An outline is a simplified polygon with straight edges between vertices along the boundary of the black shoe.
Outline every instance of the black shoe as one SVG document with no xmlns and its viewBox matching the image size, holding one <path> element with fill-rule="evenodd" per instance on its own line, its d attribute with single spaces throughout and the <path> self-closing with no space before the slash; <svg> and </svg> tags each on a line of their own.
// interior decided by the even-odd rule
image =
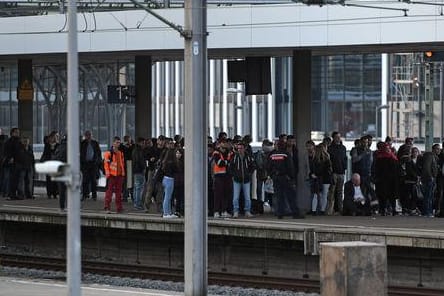
<svg viewBox="0 0 444 296">
<path fill-rule="evenodd" d="M 303 215 L 293 215 L 293 219 L 303 219 L 306 217 Z"/>
<path fill-rule="evenodd" d="M 277 218 L 279 219 L 283 219 L 283 216 L 282 215 L 278 215 Z"/>
</svg>

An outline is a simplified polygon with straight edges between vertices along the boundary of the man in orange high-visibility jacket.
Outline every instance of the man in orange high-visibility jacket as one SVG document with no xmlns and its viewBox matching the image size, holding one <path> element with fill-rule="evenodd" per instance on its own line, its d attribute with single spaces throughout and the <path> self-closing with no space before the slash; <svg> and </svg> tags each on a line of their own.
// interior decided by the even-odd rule
<svg viewBox="0 0 444 296">
<path fill-rule="evenodd" d="M 107 183 L 107 187 L 105 195 L 105 204 L 104 208 L 107 213 L 110 213 L 112 197 L 113 192 L 115 193 L 115 197 L 116 209 L 117 213 L 121 213 L 123 211 L 122 202 L 122 187 L 125 174 L 124 163 L 124 157 L 123 153 L 119 148 L 121 144 L 120 138 L 116 136 L 113 140 L 112 148 L 104 153 L 104 167 Z"/>
</svg>

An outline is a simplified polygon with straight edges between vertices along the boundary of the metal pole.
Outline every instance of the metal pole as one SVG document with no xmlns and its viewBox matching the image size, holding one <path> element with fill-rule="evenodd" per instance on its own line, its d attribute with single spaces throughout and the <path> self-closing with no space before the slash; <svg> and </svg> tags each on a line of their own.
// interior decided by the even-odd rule
<svg viewBox="0 0 444 296">
<path fill-rule="evenodd" d="M 426 62 L 425 67 L 424 83 L 425 85 L 425 151 L 431 151 L 434 139 L 433 122 L 433 73 L 432 64 Z"/>
<path fill-rule="evenodd" d="M 69 0 L 68 13 L 68 43 L 67 66 L 68 89 L 67 110 L 67 129 L 68 133 L 67 144 L 67 160 L 71 168 L 71 175 L 72 179 L 67 188 L 68 217 L 67 230 L 67 272 L 68 296 L 81 296 L 81 239 L 80 216 L 80 197 L 79 148 L 79 126 L 78 69 L 77 25 L 76 0 Z"/>
<path fill-rule="evenodd" d="M 185 0 L 185 7 L 185 97 L 185 207 L 185 296 L 200 296 L 207 295 L 207 173 L 207 117 L 206 113 L 207 93 L 207 70 L 206 15 L 206 0 Z"/>
<path fill-rule="evenodd" d="M 443 143 L 444 137 L 444 131 L 443 126 L 444 118 L 444 114 L 443 95 L 443 64 L 441 61 L 440 66 L 440 77 L 439 90 L 439 94 L 441 110 L 440 115 L 441 113 L 440 120 L 440 132 L 441 130 L 440 137 L 440 142 Z"/>
<path fill-rule="evenodd" d="M 378 120 L 379 106 L 376 106 L 375 112 L 376 116 L 375 114 L 376 117 L 375 126 L 375 138 L 378 139 Z"/>
</svg>

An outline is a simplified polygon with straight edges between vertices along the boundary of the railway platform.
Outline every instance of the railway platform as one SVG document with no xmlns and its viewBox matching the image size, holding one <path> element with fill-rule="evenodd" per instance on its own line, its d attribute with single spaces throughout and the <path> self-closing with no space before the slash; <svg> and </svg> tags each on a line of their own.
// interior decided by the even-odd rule
<svg viewBox="0 0 444 296">
<path fill-rule="evenodd" d="M 0 276 L 0 289 L 2 295 L 15 296 L 37 296 L 60 295 L 66 295 L 67 291 L 67 285 L 61 281 L 47 280 L 34 280 Z M 105 285 L 90 285 L 82 284 L 82 295 L 87 296 L 136 296 L 175 296 L 184 295 L 184 293 L 169 291 L 161 291 L 145 289 L 120 287 L 116 287 Z"/>
<path fill-rule="evenodd" d="M 239 237 L 301 241 L 305 244 L 305 253 L 318 254 L 317 244 L 321 242 L 344 241 L 354 241 L 359 240 L 383 243 L 390 246 L 437 249 L 444 249 L 444 219 L 413 216 L 372 216 L 366 217 L 330 216 L 308 216 L 304 219 L 293 219 L 289 217 L 279 220 L 271 214 L 265 214 L 246 219 L 242 217 L 235 219 L 230 218 L 220 219 L 208 218 L 208 231 L 209 235 L 221 236 L 225 235 Z M 97 200 L 88 199 L 82 202 L 81 214 L 83 227 L 104 227 L 114 229 L 139 230 L 170 232 L 183 232 L 183 219 L 163 219 L 152 207 L 149 213 L 134 208 L 130 202 L 124 204 L 124 212 L 107 214 L 103 209 L 103 203 L 104 193 L 100 193 Z M 35 199 L 17 200 L 0 199 L 0 221 L 25 221 L 30 223 L 55 224 L 66 224 L 66 212 L 59 211 L 58 200 L 46 198 L 41 187 L 36 189 Z"/>
<path fill-rule="evenodd" d="M 308 216 L 304 219 L 292 219 L 288 217 L 280 220 L 269 213 L 251 218 L 225 219 L 208 218 L 208 271 L 217 275 L 244 276 L 319 280 L 319 255 L 322 251 L 320 242 L 363 241 L 383 243 L 387 246 L 388 262 L 388 277 L 390 286 L 419 287 L 444 290 L 444 220 L 439 218 L 394 216 L 380 217 Z M 161 267 L 159 274 L 182 274 L 184 261 L 184 219 L 163 219 L 159 213 L 135 210 L 130 203 L 124 203 L 125 212 L 108 214 L 103 209 L 105 193 L 99 193 L 97 201 L 88 199 L 82 203 L 81 215 L 82 231 L 82 259 L 86 266 L 106 263 L 132 270 L 138 268 L 154 270 Z M 0 199 L 0 257 L 13 255 L 38 256 L 50 259 L 63 259 L 66 252 L 66 234 L 67 212 L 59 211 L 58 200 L 46 198 L 43 188 L 37 188 L 35 200 L 12 200 Z"/>
</svg>

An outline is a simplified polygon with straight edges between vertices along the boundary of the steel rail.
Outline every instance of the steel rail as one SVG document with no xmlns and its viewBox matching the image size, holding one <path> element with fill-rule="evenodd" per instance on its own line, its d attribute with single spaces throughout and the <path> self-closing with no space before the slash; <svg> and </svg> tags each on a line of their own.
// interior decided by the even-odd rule
<svg viewBox="0 0 444 296">
<path fill-rule="evenodd" d="M 319 280 L 274 277 L 263 275 L 250 275 L 234 274 L 223 272 L 213 272 L 208 272 L 209 283 L 211 284 L 246 287 L 251 288 L 274 289 L 303 292 L 310 292 L 319 293 L 320 289 L 320 285 Z M 112 276 L 135 278 L 183 282 L 183 268 L 149 266 L 137 264 L 128 264 L 101 262 L 84 260 L 82 263 L 82 273 L 89 273 Z M 62 258 L 57 258 L 4 254 L 0 254 L 0 266 L 6 266 L 56 271 L 66 271 L 66 261 Z M 440 296 L 444 295 L 444 290 L 422 287 L 389 286 L 388 291 L 388 296 Z"/>
</svg>

